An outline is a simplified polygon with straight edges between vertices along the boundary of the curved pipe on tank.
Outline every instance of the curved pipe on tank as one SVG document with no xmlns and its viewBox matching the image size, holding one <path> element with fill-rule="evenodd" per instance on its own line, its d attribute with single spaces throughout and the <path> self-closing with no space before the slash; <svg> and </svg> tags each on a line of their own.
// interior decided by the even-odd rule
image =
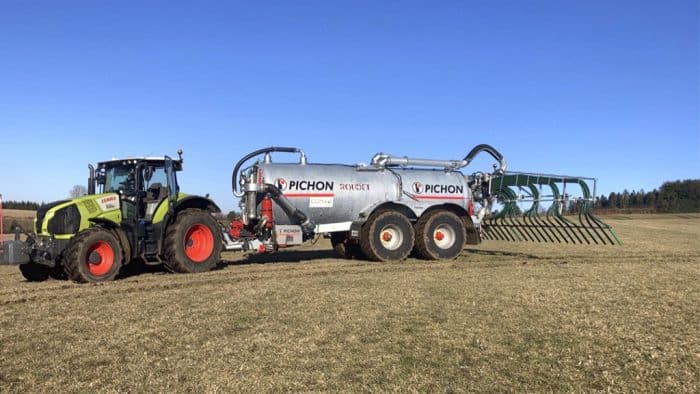
<svg viewBox="0 0 700 394">
<path fill-rule="evenodd" d="M 289 217 L 297 220 L 306 233 L 312 233 L 315 228 L 315 224 L 310 220 L 306 214 L 295 207 L 289 201 L 284 195 L 281 190 L 274 185 L 270 184 L 265 184 L 265 190 L 269 193 L 271 197 Z"/>
<path fill-rule="evenodd" d="M 503 174 L 506 170 L 507 165 L 503 155 L 490 145 L 486 144 L 479 144 L 472 149 L 464 158 L 462 162 L 464 163 L 461 167 L 468 165 L 474 158 L 478 153 L 483 152 L 487 152 L 499 162 L 499 167 L 496 171 Z"/>
<path fill-rule="evenodd" d="M 238 172 L 243 164 L 252 158 L 259 155 L 274 152 L 296 153 L 300 153 L 301 156 L 300 163 L 306 164 L 306 157 L 304 153 L 301 149 L 292 147 L 267 147 L 252 152 L 248 154 L 238 161 L 234 168 L 232 175 L 232 190 L 235 197 L 240 197 L 244 194 L 237 191 L 237 183 L 236 181 Z"/>
<path fill-rule="evenodd" d="M 506 162 L 501 153 L 491 146 L 487 144 L 481 144 L 476 146 L 465 156 L 463 160 L 444 160 L 422 159 L 394 156 L 383 153 L 378 153 L 372 158 L 371 163 L 374 166 L 380 167 L 395 166 L 410 165 L 430 167 L 443 167 L 449 169 L 459 169 L 468 165 L 478 153 L 485 151 L 495 158 L 499 163 L 499 167 L 496 172 L 503 173 L 506 171 Z"/>
</svg>

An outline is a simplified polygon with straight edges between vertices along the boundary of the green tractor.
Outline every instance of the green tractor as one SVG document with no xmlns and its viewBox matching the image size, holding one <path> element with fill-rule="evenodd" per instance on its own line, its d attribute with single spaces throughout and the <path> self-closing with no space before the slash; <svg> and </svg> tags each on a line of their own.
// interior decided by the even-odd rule
<svg viewBox="0 0 700 394">
<path fill-rule="evenodd" d="M 186 273 L 209 271 L 218 264 L 222 245 L 222 230 L 212 214 L 220 212 L 218 206 L 208 198 L 180 193 L 176 173 L 182 170 L 182 151 L 178 151 L 178 159 L 172 159 L 168 156 L 118 159 L 98 163 L 97 167 L 89 166 L 88 194 L 74 199 L 54 202 L 40 207 L 37 212 L 34 232 L 22 242 L 18 231 L 14 241 L 5 241 L 0 250 L 0 264 L 19 264 L 20 271 L 28 281 L 42 281 L 52 277 L 66 277 L 77 282 L 96 282 L 113 280 L 124 266 L 136 260 L 149 265 L 163 264 L 169 271 Z"/>
</svg>

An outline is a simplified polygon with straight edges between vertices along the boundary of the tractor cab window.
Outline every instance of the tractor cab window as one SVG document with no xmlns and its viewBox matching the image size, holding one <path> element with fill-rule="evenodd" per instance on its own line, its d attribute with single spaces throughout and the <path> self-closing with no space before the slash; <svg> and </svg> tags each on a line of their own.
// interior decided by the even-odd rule
<svg viewBox="0 0 700 394">
<path fill-rule="evenodd" d="M 113 166 L 105 169 L 104 186 L 104 192 L 111 192 L 122 193 L 126 195 L 133 195 L 136 191 L 136 182 L 132 167 L 128 166 Z"/>
<path fill-rule="evenodd" d="M 147 171 L 151 173 L 150 179 L 146 179 L 146 196 L 147 200 L 155 201 L 163 198 L 167 196 L 167 177 L 165 169 L 162 167 L 152 167 Z"/>
</svg>

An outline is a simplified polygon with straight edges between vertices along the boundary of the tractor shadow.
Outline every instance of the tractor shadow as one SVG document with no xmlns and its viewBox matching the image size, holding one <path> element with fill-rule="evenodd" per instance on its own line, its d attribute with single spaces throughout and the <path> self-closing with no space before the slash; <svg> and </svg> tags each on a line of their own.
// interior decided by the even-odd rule
<svg viewBox="0 0 700 394">
<path fill-rule="evenodd" d="M 229 266 L 240 266 L 256 264 L 294 263 L 299 263 L 312 260 L 335 259 L 341 259 L 334 250 L 290 250 L 271 253 L 251 254 L 238 260 L 222 260 L 215 269 L 223 269 Z"/>
</svg>

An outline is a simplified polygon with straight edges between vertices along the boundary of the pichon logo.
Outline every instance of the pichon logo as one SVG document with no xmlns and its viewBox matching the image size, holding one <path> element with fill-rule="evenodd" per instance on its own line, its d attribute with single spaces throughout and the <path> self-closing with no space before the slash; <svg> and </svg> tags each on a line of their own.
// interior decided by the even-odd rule
<svg viewBox="0 0 700 394">
<path fill-rule="evenodd" d="M 276 181 L 277 188 L 283 191 L 287 189 L 287 182 L 285 179 L 279 178 Z"/>
<path fill-rule="evenodd" d="M 412 186 L 413 192 L 417 194 L 427 193 L 444 194 L 463 194 L 464 192 L 463 186 L 459 185 L 432 184 L 425 184 L 425 185 L 420 182 L 414 182 Z"/>
<path fill-rule="evenodd" d="M 421 194 L 423 191 L 423 184 L 419 182 L 414 182 L 413 185 L 413 189 L 414 193 L 419 194 Z"/>
</svg>

